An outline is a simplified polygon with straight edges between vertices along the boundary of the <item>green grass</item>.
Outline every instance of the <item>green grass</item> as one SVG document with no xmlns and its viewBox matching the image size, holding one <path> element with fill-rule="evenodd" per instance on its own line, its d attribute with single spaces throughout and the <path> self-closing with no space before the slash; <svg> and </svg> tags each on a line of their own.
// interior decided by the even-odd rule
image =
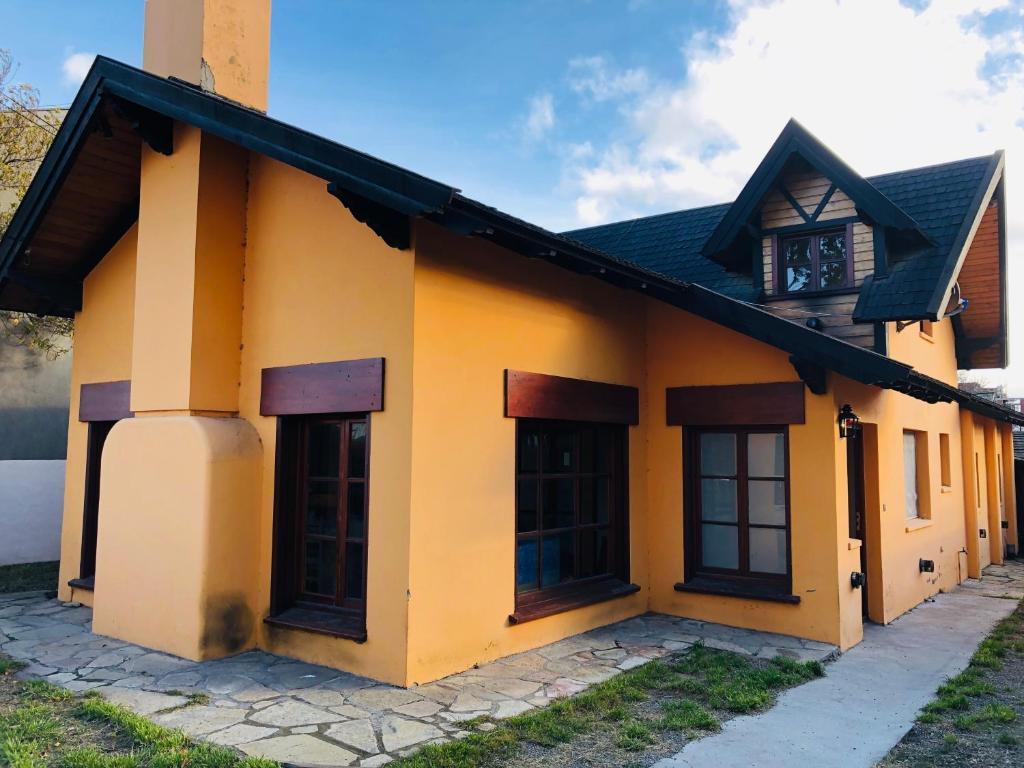
<svg viewBox="0 0 1024 768">
<path fill-rule="evenodd" d="M 721 726 L 710 708 L 744 713 L 770 705 L 779 690 L 825 674 L 819 662 L 799 663 L 782 657 L 761 666 L 735 654 L 709 649 L 698 643 L 685 656 L 653 661 L 594 686 L 574 696 L 553 701 L 549 706 L 494 723 L 495 730 L 472 733 L 469 737 L 439 745 L 431 745 L 409 757 L 392 762 L 393 768 L 463 768 L 504 764 L 518 752 L 524 742 L 552 748 L 599 730 L 610 731 L 612 745 L 629 752 L 640 752 L 657 743 L 660 732 L 703 732 L 716 730 Z M 662 700 L 657 717 L 640 715 L 640 705 L 655 695 Z M 462 725 L 468 729 L 479 723 L 467 722 Z"/>
<path fill-rule="evenodd" d="M 0 675 L 5 675 L 9 673 L 18 671 L 26 666 L 25 662 L 20 661 L 8 658 L 0 658 Z"/>
<path fill-rule="evenodd" d="M 953 721 L 956 728 L 969 731 L 975 730 L 983 726 L 1013 723 L 1016 719 L 1016 712 L 1008 706 L 1001 704 L 991 703 L 982 707 L 978 711 L 958 716 Z"/>
<path fill-rule="evenodd" d="M 208 744 L 193 742 L 182 733 L 165 728 L 108 701 L 93 693 L 81 697 L 42 680 L 16 681 L 9 674 L 17 665 L 8 664 L 0 681 L 0 765 L 10 768 L 278 768 L 274 762 L 256 758 L 240 758 L 232 750 Z"/>
<path fill-rule="evenodd" d="M 9 593 L 40 590 L 53 590 L 57 588 L 59 565 L 58 561 L 0 566 L 0 593 Z"/>
<path fill-rule="evenodd" d="M 637 720 L 628 720 L 619 728 L 615 742 L 617 746 L 628 751 L 640 751 L 656 742 L 655 736 L 648 725 Z"/>
<path fill-rule="evenodd" d="M 720 725 L 717 719 L 700 704 L 689 700 L 667 701 L 662 706 L 663 717 L 659 723 L 659 727 L 665 730 L 683 731 L 706 730 L 718 730 Z"/>
</svg>

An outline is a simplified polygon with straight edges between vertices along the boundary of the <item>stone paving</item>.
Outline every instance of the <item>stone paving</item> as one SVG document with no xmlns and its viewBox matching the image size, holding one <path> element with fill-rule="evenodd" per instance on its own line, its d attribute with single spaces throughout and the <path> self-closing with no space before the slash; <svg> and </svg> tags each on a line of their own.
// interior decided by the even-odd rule
<svg viewBox="0 0 1024 768">
<path fill-rule="evenodd" d="M 655 614 L 644 615 L 566 639 L 534 650 L 487 663 L 433 683 L 406 689 L 256 650 L 216 661 L 197 663 L 90 633 L 91 609 L 75 604 L 65 604 L 36 592 L 0 596 L 0 647 L 4 653 L 29 663 L 23 674 L 40 677 L 74 691 L 98 689 L 105 697 L 191 736 L 278 761 L 305 765 L 382 766 L 425 745 L 468 735 L 461 723 L 485 714 L 499 719 L 529 711 L 671 652 L 685 650 L 700 639 L 709 646 L 765 659 L 780 655 L 802 660 L 826 660 L 838 653 L 834 645 Z M 189 704 L 188 693 L 206 693 L 210 699 L 204 704 Z"/>
</svg>

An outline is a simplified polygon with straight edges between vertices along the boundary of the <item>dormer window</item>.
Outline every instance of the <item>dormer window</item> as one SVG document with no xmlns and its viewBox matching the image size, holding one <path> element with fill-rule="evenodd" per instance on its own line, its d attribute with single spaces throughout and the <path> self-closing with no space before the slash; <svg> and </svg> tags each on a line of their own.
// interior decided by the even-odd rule
<svg viewBox="0 0 1024 768">
<path fill-rule="evenodd" d="M 779 238 L 779 262 L 778 269 L 780 293 L 794 293 L 848 288 L 853 285 L 852 261 L 849 257 L 848 230 L 844 229 L 825 231 Z"/>
</svg>

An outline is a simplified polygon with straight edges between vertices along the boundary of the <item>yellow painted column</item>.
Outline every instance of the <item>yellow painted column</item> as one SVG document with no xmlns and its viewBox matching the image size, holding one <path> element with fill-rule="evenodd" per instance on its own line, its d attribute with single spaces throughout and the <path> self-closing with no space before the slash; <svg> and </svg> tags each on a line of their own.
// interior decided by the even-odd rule
<svg viewBox="0 0 1024 768">
<path fill-rule="evenodd" d="M 995 564 L 1002 564 L 1004 560 L 1004 547 L 1001 510 L 1000 511 L 1002 494 L 1000 486 L 1001 466 L 1001 447 L 996 423 L 988 419 L 984 419 L 985 461 L 985 490 L 987 501 L 987 519 L 988 543 L 991 562 Z"/>
<path fill-rule="evenodd" d="M 979 539 L 978 533 L 979 527 L 978 510 L 980 503 L 977 492 L 979 484 L 975 454 L 981 447 L 976 445 L 974 418 L 972 412 L 960 410 L 961 438 L 961 454 L 963 473 L 964 520 L 967 555 L 967 573 L 970 578 L 980 578 L 981 574 Z"/>
<path fill-rule="evenodd" d="M 246 151 L 180 123 L 175 126 L 174 151 L 169 157 L 143 149 L 135 291 L 131 406 L 136 418 L 120 423 L 106 439 L 101 486 L 94 625 L 96 631 L 196 660 L 253 648 L 258 620 L 258 532 L 262 446 L 252 424 L 238 417 L 242 304 L 248 163 Z"/>
<path fill-rule="evenodd" d="M 1019 554 L 1017 548 L 1019 533 L 1017 515 L 1013 444 L 1012 437 L 1012 426 L 1008 424 L 1001 424 L 1000 429 L 1000 436 L 1002 465 L 1003 499 L 1004 513 L 1008 528 L 1004 531 L 1008 554 Z"/>
</svg>

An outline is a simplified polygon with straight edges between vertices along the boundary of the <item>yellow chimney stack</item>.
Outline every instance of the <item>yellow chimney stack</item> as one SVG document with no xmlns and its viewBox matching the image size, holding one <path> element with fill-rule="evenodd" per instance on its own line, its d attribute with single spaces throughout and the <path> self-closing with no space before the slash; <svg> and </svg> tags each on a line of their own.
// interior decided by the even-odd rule
<svg viewBox="0 0 1024 768">
<path fill-rule="evenodd" d="M 146 70 L 165 77 L 172 76 L 200 86 L 205 90 L 263 111 L 267 110 L 271 0 L 146 0 L 143 65 Z"/>
</svg>

